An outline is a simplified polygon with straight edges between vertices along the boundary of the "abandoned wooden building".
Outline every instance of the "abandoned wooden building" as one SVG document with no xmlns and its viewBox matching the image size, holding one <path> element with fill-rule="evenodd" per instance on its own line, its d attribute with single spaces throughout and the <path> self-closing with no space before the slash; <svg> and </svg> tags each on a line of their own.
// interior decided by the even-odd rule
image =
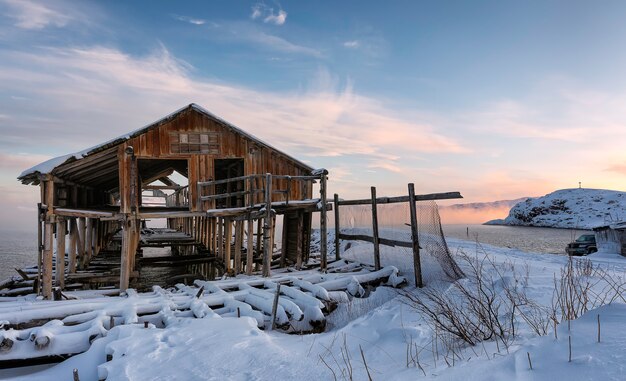
<svg viewBox="0 0 626 381">
<path fill-rule="evenodd" d="M 52 298 L 54 285 L 61 289 L 73 282 L 105 284 L 110 283 L 124 292 L 140 275 L 137 270 L 141 261 L 173 263 L 177 258 L 142 258 L 141 247 L 165 246 L 177 249 L 184 263 L 202 264 L 206 278 L 263 269 L 263 275 L 269 275 L 274 247 L 273 236 L 282 237 L 279 265 L 293 264 L 298 267 L 309 258 L 312 212 L 321 211 L 325 222 L 326 200 L 326 170 L 317 170 L 278 150 L 193 103 L 147 126 L 81 152 L 52 159 L 23 172 L 18 178 L 22 183 L 41 186 L 41 201 L 38 208 L 39 244 L 39 282 L 37 287 L 45 298 Z M 167 229 L 145 229 L 145 220 L 167 221 Z M 81 272 L 99 261 L 110 265 L 100 272 L 95 264 L 90 272 Z M 277 213 L 283 217 L 282 231 L 274 233 Z M 313 183 L 319 183 L 321 197 L 313 198 Z"/>
</svg>

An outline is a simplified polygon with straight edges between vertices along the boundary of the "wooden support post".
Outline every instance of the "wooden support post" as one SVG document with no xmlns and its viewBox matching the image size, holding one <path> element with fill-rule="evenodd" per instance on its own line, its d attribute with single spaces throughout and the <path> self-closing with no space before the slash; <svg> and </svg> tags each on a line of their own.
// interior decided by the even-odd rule
<svg viewBox="0 0 626 381">
<path fill-rule="evenodd" d="M 256 238 L 257 236 L 256 247 L 256 251 L 258 255 L 261 255 L 262 237 L 262 228 L 263 222 L 261 217 L 257 221 Z"/>
<path fill-rule="evenodd" d="M 253 263 L 254 245 L 254 221 L 249 216 L 247 223 L 247 242 L 246 265 L 246 274 L 251 276 L 252 272 Z"/>
<path fill-rule="evenodd" d="M 320 248 L 321 262 L 320 267 L 322 271 L 326 271 L 327 267 L 327 209 L 326 200 L 327 202 L 326 176 L 328 173 L 325 169 L 321 175 L 320 186 L 321 212 L 320 213 Z"/>
<path fill-rule="evenodd" d="M 302 211 L 298 211 L 297 218 L 297 230 L 296 237 L 297 235 L 296 244 L 296 267 L 299 271 L 301 269 L 303 261 L 303 245 L 304 245 L 303 241 L 306 241 L 304 225 L 304 214 Z"/>
<path fill-rule="evenodd" d="M 80 269 L 84 269 L 86 265 L 85 257 L 86 237 L 86 222 L 84 217 L 80 217 L 78 221 L 79 244 L 78 246 L 79 264 Z"/>
<path fill-rule="evenodd" d="M 244 220 L 240 220 L 236 222 L 235 235 L 235 243 L 234 262 L 234 266 L 235 274 L 241 273 L 242 265 L 241 255 L 242 251 L 244 229 L 243 228 Z"/>
<path fill-rule="evenodd" d="M 68 273 L 75 273 L 76 269 L 77 249 L 78 238 L 77 240 L 78 230 L 76 220 L 75 218 L 71 218 L 69 223 L 70 225 L 70 233 L 69 231 L 70 239 L 69 249 L 68 268 Z"/>
<path fill-rule="evenodd" d="M 86 226 L 85 249 L 85 267 L 88 266 L 93 256 L 93 218 L 86 218 Z"/>
<path fill-rule="evenodd" d="M 286 261 L 287 253 L 289 249 L 288 237 L 288 233 L 290 228 L 289 225 L 289 218 L 286 212 L 283 216 L 282 231 L 281 246 L 280 267 L 282 268 L 286 266 Z"/>
<path fill-rule="evenodd" d="M 373 238 L 374 254 L 374 258 L 375 270 L 381 270 L 380 255 L 380 249 L 379 234 L 377 213 L 376 188 L 372 186 L 371 189 L 371 204 L 372 220 Z"/>
<path fill-rule="evenodd" d="M 339 239 L 340 231 L 340 222 L 339 207 L 339 203 L 338 205 L 339 199 L 338 194 L 334 193 L 334 206 L 333 210 L 334 214 L 335 230 L 335 259 L 339 261 L 341 256 L 340 253 L 340 237 Z"/>
<path fill-rule="evenodd" d="M 231 246 L 233 231 L 233 221 L 229 218 L 225 218 L 224 222 L 225 224 L 225 228 L 224 245 L 225 243 L 224 252 L 224 259 L 226 271 L 228 272 L 232 269 L 231 260 Z"/>
<path fill-rule="evenodd" d="M 221 218 L 218 218 L 218 226 L 217 253 L 217 257 L 223 259 L 224 255 L 224 218 L 219 217 Z"/>
<path fill-rule="evenodd" d="M 50 300 L 52 299 L 52 280 L 53 258 L 53 248 L 54 234 L 53 236 L 54 224 L 53 204 L 54 200 L 54 183 L 52 179 L 48 178 L 45 184 L 45 203 L 47 206 L 47 210 L 44 231 L 44 247 L 42 261 L 42 289 L 44 298 Z"/>
<path fill-rule="evenodd" d="M 421 288 L 423 285 L 421 269 L 419 239 L 418 234 L 417 217 L 414 184 L 412 183 L 408 184 L 409 200 L 409 204 L 411 223 L 411 232 L 412 240 L 413 258 L 414 264 L 415 282 L 416 286 Z"/>
<path fill-rule="evenodd" d="M 56 265 L 55 284 L 62 289 L 64 289 L 65 283 L 65 260 L 66 224 L 65 220 L 61 217 L 57 218 L 57 223 L 56 254 Z"/>
<path fill-rule="evenodd" d="M 270 247 L 271 243 L 270 235 L 271 233 L 271 211 L 272 189 L 272 178 L 271 174 L 267 173 L 265 180 L 265 214 L 263 230 L 263 267 L 262 271 L 264 277 L 268 277 L 272 274 L 270 269 L 271 265 L 272 248 Z"/>
<path fill-rule="evenodd" d="M 133 232 L 134 226 L 133 219 L 130 215 L 126 215 L 124 219 L 122 231 L 122 244 L 120 268 L 120 293 L 125 293 L 129 286 L 130 274 L 131 271 L 130 266 L 130 259 L 132 247 Z"/>
<path fill-rule="evenodd" d="M 274 330 L 276 326 L 276 316 L 278 304 L 279 303 L 280 293 L 281 284 L 279 283 L 278 283 L 276 288 L 276 292 L 273 303 L 272 308 L 272 318 L 271 329 Z"/>
<path fill-rule="evenodd" d="M 45 214 L 42 210 L 42 204 L 45 200 L 44 191 L 44 184 L 42 181 L 41 186 L 41 199 L 42 203 L 38 203 L 37 213 L 38 233 L 38 268 L 35 293 L 39 294 L 41 290 L 41 284 L 43 264 L 43 238 L 44 240 L 43 231 L 43 222 L 45 218 Z"/>
</svg>

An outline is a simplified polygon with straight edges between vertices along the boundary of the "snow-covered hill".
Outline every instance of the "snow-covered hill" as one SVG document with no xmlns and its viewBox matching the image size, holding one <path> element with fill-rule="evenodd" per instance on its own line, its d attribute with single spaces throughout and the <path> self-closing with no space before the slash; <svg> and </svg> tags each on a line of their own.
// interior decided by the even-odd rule
<svg viewBox="0 0 626 381">
<path fill-rule="evenodd" d="M 503 220 L 493 220 L 486 224 L 529 226 L 566 228 L 589 229 L 606 223 L 626 219 L 626 192 L 596 189 L 575 188 L 559 190 L 541 197 L 527 199 L 516 204 L 510 211 L 508 216 Z"/>
</svg>

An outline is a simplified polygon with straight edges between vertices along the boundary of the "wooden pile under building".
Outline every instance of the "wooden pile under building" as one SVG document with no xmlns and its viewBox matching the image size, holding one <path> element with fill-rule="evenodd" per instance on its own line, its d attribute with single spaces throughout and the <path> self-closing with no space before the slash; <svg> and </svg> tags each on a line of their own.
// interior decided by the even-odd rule
<svg viewBox="0 0 626 381">
<path fill-rule="evenodd" d="M 18 178 L 22 183 L 39 186 L 41 190 L 38 218 L 39 256 L 36 274 L 23 274 L 23 282 L 31 282 L 35 291 L 52 300 L 54 289 L 62 290 L 70 286 L 118 286 L 121 293 L 141 283 L 141 264 L 195 265 L 196 273 L 180 275 L 210 279 L 226 274 L 250 273 L 261 269 L 264 276 L 269 276 L 275 246 L 282 247 L 275 264 L 301 267 L 309 258 L 312 214 L 320 211 L 321 230 L 325 237 L 327 203 L 319 200 L 326 200 L 327 170 L 317 170 L 278 150 L 194 104 L 191 104 L 150 125 L 84 151 L 52 159 L 23 172 Z M 151 257 L 142 254 L 149 247 L 168 247 L 174 255 Z M 145 222 L 157 219 L 167 221 L 163 229 L 147 229 Z M 321 239 L 321 267 L 326 267 L 326 239 Z M 282 215 L 282 231 L 275 234 L 277 215 Z M 320 197 L 313 198 L 313 183 L 319 183 Z M 274 245 L 274 236 L 281 237 L 281 245 Z"/>
</svg>

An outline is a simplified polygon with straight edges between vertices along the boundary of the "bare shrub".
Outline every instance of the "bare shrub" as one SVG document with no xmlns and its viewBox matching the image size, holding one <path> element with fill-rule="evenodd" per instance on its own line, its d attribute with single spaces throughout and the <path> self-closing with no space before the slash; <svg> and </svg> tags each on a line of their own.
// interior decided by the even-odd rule
<svg viewBox="0 0 626 381">
<path fill-rule="evenodd" d="M 506 350 L 516 336 L 519 321 L 523 321 L 538 335 L 547 335 L 552 321 L 549 308 L 536 303 L 527 296 L 526 289 L 528 285 L 529 269 L 527 265 L 520 272 L 511 261 L 497 264 L 485 252 L 479 244 L 476 245 L 482 251 L 481 256 L 472 257 L 462 252 L 457 254 L 459 261 L 465 269 L 466 278 L 453 282 L 447 290 L 431 288 L 422 289 L 417 293 L 405 292 L 407 303 L 420 312 L 437 332 L 443 333 L 441 341 L 448 352 L 452 351 L 452 361 L 458 348 L 446 335 L 473 346 L 483 341 L 494 340 L 503 344 Z"/>
<path fill-rule="evenodd" d="M 561 270 L 559 279 L 555 274 L 552 304 L 552 319 L 556 322 L 576 319 L 589 310 L 619 300 L 626 303 L 623 293 L 626 289 L 624 278 L 611 274 L 601 267 L 594 266 L 590 259 L 575 259 L 568 257 L 568 263 Z"/>
</svg>

